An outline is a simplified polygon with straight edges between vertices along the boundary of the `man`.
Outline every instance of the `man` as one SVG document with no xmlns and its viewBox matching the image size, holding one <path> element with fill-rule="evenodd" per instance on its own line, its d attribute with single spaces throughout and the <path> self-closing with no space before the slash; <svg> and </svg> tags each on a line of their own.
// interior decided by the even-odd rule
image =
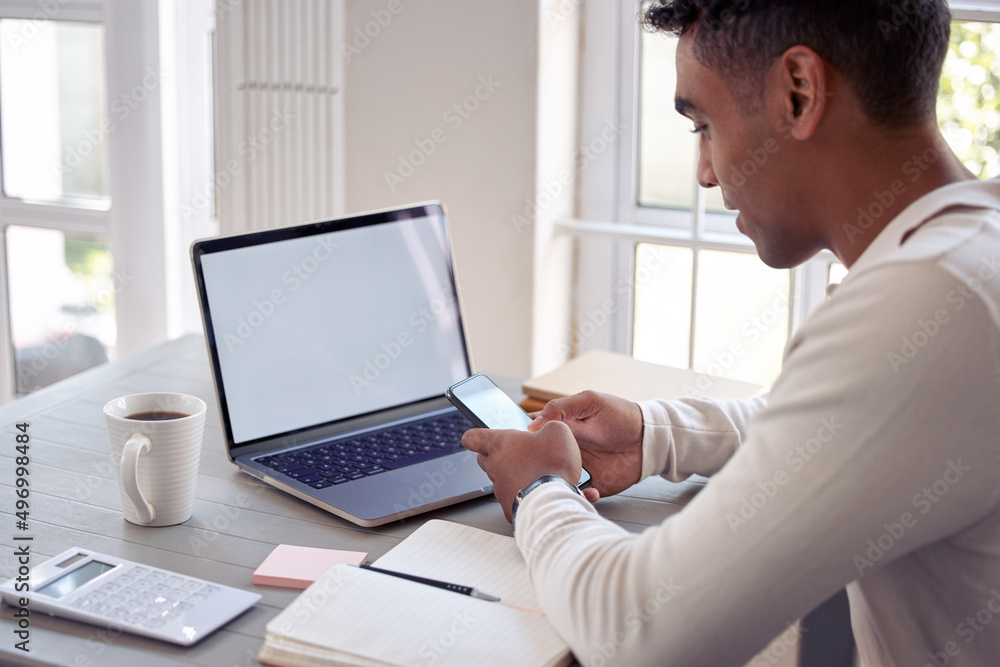
<svg viewBox="0 0 1000 667">
<path fill-rule="evenodd" d="M 693 122 L 700 139 L 699 182 L 720 189 L 765 263 L 791 268 L 827 247 L 850 269 L 848 276 L 789 342 L 780 376 L 766 400 L 717 402 L 697 399 L 635 403 L 589 392 L 549 403 L 528 432 L 473 430 L 463 439 L 494 482 L 495 494 L 508 519 L 516 503 L 515 534 L 545 611 L 583 664 L 741 665 L 804 614 L 847 585 L 856 641 L 865 667 L 893 665 L 994 665 L 1000 652 L 1000 182 L 975 180 L 950 151 L 937 128 L 934 107 L 951 19 L 944 0 L 680 0 L 653 5 L 645 15 L 647 26 L 678 34 L 676 107 Z M 655 474 L 679 481 L 694 472 L 713 478 L 684 510 L 638 536 L 598 516 L 591 503 Z M 572 486 L 583 462 L 595 480 L 583 498 Z M 738 167 L 762 148 L 769 158 L 748 176 Z"/>
</svg>

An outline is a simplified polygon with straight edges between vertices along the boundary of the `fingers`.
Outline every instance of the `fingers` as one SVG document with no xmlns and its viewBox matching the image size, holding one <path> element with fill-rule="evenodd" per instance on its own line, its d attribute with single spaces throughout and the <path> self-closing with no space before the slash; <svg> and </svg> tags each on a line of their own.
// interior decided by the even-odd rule
<svg viewBox="0 0 1000 667">
<path fill-rule="evenodd" d="M 502 431 L 486 429 L 487 428 L 474 428 L 465 432 L 461 441 L 464 448 L 480 454 L 480 456 L 488 456 L 491 450 L 495 447 L 501 436 Z"/>
<path fill-rule="evenodd" d="M 585 498 L 591 503 L 596 503 L 600 497 L 600 493 L 597 489 L 592 487 L 590 487 L 581 490 Z"/>
<path fill-rule="evenodd" d="M 559 421 L 564 422 L 583 419 L 592 415 L 596 410 L 596 406 L 600 399 L 600 395 L 592 391 L 586 391 L 573 395 L 549 401 L 533 422 L 529 425 L 528 430 L 534 432 L 539 430 L 542 426 L 551 421 Z"/>
</svg>

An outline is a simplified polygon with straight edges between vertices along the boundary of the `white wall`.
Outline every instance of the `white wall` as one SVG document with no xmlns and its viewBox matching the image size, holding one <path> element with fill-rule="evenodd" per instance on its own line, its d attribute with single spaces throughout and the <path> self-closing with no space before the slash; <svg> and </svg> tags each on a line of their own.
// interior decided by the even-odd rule
<svg viewBox="0 0 1000 667">
<path fill-rule="evenodd" d="M 537 274 L 561 290 L 569 250 L 552 240 L 550 228 L 531 219 L 540 184 L 562 166 L 557 158 L 545 159 L 548 149 L 565 156 L 575 132 L 571 117 L 555 118 L 546 111 L 551 102 L 540 102 L 540 61 L 545 72 L 567 65 L 567 59 L 551 56 L 551 49 L 575 49 L 572 14 L 558 25 L 558 39 L 545 32 L 544 2 L 497 2 L 493 0 L 353 0 L 346 5 L 344 42 L 347 212 L 353 212 L 431 199 L 442 200 L 449 216 L 458 279 L 476 371 L 525 376 L 553 364 L 546 359 L 557 353 L 554 342 L 533 346 L 534 326 L 539 314 L 552 321 L 538 328 L 546 341 L 566 317 L 565 311 L 534 297 Z M 546 91 L 560 109 L 575 109 L 575 63 L 568 82 Z M 540 126 L 553 133 L 541 142 L 550 148 L 539 152 Z M 565 205 L 546 208 L 549 215 L 566 213 Z M 527 209 L 529 224 L 517 224 Z M 564 294 L 553 301 L 569 304 Z"/>
</svg>

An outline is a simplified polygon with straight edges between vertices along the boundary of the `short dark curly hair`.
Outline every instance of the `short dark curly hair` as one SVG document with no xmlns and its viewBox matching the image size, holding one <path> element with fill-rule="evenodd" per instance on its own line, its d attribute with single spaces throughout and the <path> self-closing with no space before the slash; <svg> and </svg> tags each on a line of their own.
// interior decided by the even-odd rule
<svg viewBox="0 0 1000 667">
<path fill-rule="evenodd" d="M 923 123 L 933 119 L 942 66 L 947 52 L 950 30 L 950 13 L 945 0 L 659 0 L 644 7 L 642 21 L 648 29 L 681 35 L 697 25 L 694 54 L 698 61 L 735 85 L 736 98 L 751 106 L 759 100 L 764 74 L 778 56 L 794 45 L 804 45 L 814 50 L 842 75 L 853 88 L 867 116 L 877 125 L 900 127 Z"/>
</svg>

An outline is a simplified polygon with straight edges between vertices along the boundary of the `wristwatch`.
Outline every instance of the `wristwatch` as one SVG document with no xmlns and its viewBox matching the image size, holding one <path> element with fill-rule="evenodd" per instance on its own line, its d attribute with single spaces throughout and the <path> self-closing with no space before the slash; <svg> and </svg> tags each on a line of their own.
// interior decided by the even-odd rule
<svg viewBox="0 0 1000 667">
<path fill-rule="evenodd" d="M 578 495 L 583 495 L 578 488 L 560 476 L 556 475 L 546 475 L 539 478 L 518 492 L 513 501 L 511 517 L 512 525 L 515 519 L 517 511 L 520 504 L 527 495 L 543 484 L 548 482 L 557 481 L 565 485 Z"/>
</svg>

